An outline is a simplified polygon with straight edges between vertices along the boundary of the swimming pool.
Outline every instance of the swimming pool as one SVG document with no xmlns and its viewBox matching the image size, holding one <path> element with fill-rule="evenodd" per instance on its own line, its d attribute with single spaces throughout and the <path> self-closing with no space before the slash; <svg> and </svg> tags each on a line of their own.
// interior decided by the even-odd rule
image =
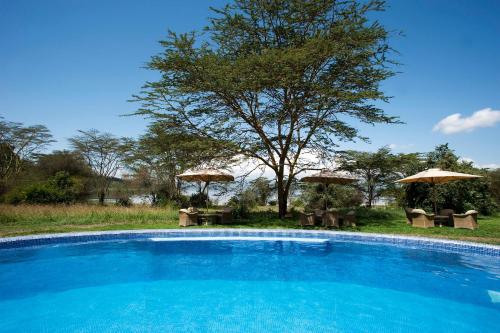
<svg viewBox="0 0 500 333">
<path fill-rule="evenodd" d="M 500 248 L 462 243 L 348 233 L 235 230 L 189 230 L 185 231 L 150 231 L 99 233 L 83 233 L 67 236 L 24 237 L 0 240 L 0 332 L 418 332 L 498 332 L 500 321 Z"/>
</svg>

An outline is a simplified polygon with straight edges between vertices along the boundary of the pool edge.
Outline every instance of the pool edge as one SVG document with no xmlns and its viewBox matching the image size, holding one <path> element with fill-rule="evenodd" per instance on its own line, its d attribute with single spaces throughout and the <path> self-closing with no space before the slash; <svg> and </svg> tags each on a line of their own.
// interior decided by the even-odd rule
<svg viewBox="0 0 500 333">
<path fill-rule="evenodd" d="M 134 238 L 139 239 L 151 236 L 187 235 L 199 234 L 203 236 L 241 236 L 251 234 L 270 234 L 279 237 L 303 237 L 326 236 L 334 240 L 379 243 L 405 246 L 410 247 L 419 247 L 427 249 L 441 249 L 455 252 L 483 254 L 491 256 L 500 257 L 500 246 L 496 245 L 455 240 L 413 236 L 358 232 L 340 231 L 318 230 L 274 229 L 255 229 L 249 228 L 241 229 L 235 228 L 185 229 L 148 229 L 126 230 L 98 231 L 75 232 L 31 235 L 0 238 L 0 248 L 15 248 L 38 245 L 55 244 L 60 240 L 64 243 L 120 239 L 126 240 Z"/>
</svg>

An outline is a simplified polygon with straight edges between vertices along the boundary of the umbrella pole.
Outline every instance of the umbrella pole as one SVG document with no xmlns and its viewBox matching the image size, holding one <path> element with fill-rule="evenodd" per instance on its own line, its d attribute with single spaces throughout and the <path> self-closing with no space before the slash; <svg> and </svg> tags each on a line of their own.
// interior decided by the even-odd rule
<svg viewBox="0 0 500 333">
<path fill-rule="evenodd" d="M 327 192 L 328 188 L 328 184 L 326 183 L 324 183 L 324 195 L 323 195 L 325 211 L 329 210 L 328 209 L 327 204 L 327 198 L 328 194 Z"/>
<path fill-rule="evenodd" d="M 432 183 L 432 192 L 433 200 L 434 210 L 434 214 L 437 215 L 437 203 L 436 192 L 435 185 L 436 184 Z"/>
<path fill-rule="evenodd" d="M 209 181 L 207 181 L 206 184 L 206 212 L 208 215 L 209 207 Z"/>
</svg>

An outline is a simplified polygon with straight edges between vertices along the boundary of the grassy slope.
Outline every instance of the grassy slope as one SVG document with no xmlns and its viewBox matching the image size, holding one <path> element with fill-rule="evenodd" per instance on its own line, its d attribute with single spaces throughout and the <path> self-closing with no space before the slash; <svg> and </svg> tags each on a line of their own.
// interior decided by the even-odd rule
<svg viewBox="0 0 500 333">
<path fill-rule="evenodd" d="M 177 211 L 172 209 L 141 207 L 126 208 L 109 206 L 103 207 L 86 205 L 66 206 L 16 206 L 0 205 L 0 237 L 31 234 L 50 233 L 76 231 L 133 229 L 178 228 L 178 222 Z M 425 229 L 417 229 L 407 225 L 402 210 L 358 210 L 358 228 L 346 228 L 342 230 L 395 234 L 399 234 L 456 239 L 500 244 L 500 216 L 488 217 L 479 217 L 480 228 L 476 230 L 454 229 L 449 227 Z M 236 221 L 229 227 L 238 228 L 298 228 L 296 219 L 278 220 L 274 212 L 262 210 L 254 213 L 250 219 Z M 222 226 L 209 226 L 213 227 L 224 227 Z"/>
</svg>

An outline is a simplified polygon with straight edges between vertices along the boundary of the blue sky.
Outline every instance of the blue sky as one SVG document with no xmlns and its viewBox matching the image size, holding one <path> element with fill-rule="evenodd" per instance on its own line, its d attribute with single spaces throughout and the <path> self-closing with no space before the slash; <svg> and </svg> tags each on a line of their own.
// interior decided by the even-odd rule
<svg viewBox="0 0 500 333">
<path fill-rule="evenodd" d="M 206 24 L 210 6 L 219 7 L 227 1 L 165 0 L 120 1 L 116 0 L 15 0 L 0 0 L 0 115 L 11 121 L 46 125 L 58 141 L 50 147 L 58 150 L 68 147 L 67 139 L 75 134 L 78 129 L 94 128 L 123 136 L 136 136 L 144 132 L 147 122 L 141 118 L 119 116 L 134 111 L 137 105 L 127 102 L 131 95 L 138 92 L 143 82 L 156 76 L 141 67 L 161 49 L 156 41 L 162 39 L 168 29 L 180 32 L 199 30 Z M 374 150 L 385 145 L 391 145 L 396 152 L 429 151 L 437 144 L 449 142 L 459 155 L 473 160 L 479 165 L 500 165 L 500 74 L 500 0 L 470 0 L 390 0 L 388 10 L 378 16 L 387 29 L 404 32 L 404 37 L 394 35 L 390 43 L 400 54 L 395 58 L 402 64 L 398 69 L 400 73 L 383 84 L 384 91 L 393 98 L 390 103 L 381 105 L 387 113 L 399 116 L 405 125 L 360 126 L 362 134 L 371 138 L 371 144 L 359 143 L 343 144 L 342 149 Z M 472 116 L 478 109 L 483 111 Z"/>
</svg>

